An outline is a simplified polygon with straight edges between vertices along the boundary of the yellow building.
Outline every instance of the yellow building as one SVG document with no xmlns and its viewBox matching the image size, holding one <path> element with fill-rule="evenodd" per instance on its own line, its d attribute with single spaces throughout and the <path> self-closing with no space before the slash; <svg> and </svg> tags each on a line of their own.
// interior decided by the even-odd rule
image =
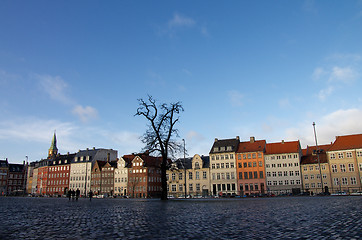
<svg viewBox="0 0 362 240">
<path fill-rule="evenodd" d="M 357 134 L 355 135 L 337 136 L 335 141 L 332 145 L 327 152 L 327 156 L 329 164 L 331 176 L 332 184 L 332 189 L 331 193 L 342 192 L 351 193 L 356 192 L 361 190 L 361 186 L 362 152 L 362 134 Z"/>
<path fill-rule="evenodd" d="M 186 185 L 186 196 L 197 197 L 207 197 L 210 193 L 210 178 L 209 157 L 196 154 L 193 158 L 179 159 L 171 164 L 171 168 L 167 171 L 168 187 L 168 193 L 170 197 L 185 197 L 185 183 Z M 186 179 L 184 178 L 186 173 Z"/>
<path fill-rule="evenodd" d="M 301 167 L 303 187 L 304 191 L 308 192 L 313 195 L 314 194 L 318 194 L 324 192 L 328 193 L 332 186 L 330 175 L 329 165 L 328 162 L 326 152 L 331 146 L 331 144 L 327 145 L 322 145 L 317 147 L 315 146 L 307 146 L 307 149 L 303 149 L 303 155 L 301 161 Z M 319 156 L 319 164 L 318 161 L 318 154 Z"/>
</svg>

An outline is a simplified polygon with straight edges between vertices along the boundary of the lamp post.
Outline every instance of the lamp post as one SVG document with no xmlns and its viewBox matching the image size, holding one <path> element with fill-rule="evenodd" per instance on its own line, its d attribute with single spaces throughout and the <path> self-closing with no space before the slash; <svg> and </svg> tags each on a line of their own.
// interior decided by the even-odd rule
<svg viewBox="0 0 362 240">
<path fill-rule="evenodd" d="M 321 189 L 322 191 L 320 192 L 324 193 L 323 184 L 322 174 L 321 173 L 320 158 L 319 153 L 320 155 L 320 150 L 318 146 L 316 133 L 315 126 L 315 122 L 313 122 L 313 126 L 315 139 L 316 146 L 317 150 L 316 149 L 317 157 L 318 161 L 319 169 L 321 184 Z"/>
<path fill-rule="evenodd" d="M 183 148 L 184 152 L 184 168 L 185 182 L 185 196 L 184 196 L 186 200 L 187 196 L 186 194 L 187 194 L 186 186 L 187 188 L 186 183 L 186 166 L 185 151 L 185 139 L 182 139 L 184 144 L 184 150 Z"/>
</svg>

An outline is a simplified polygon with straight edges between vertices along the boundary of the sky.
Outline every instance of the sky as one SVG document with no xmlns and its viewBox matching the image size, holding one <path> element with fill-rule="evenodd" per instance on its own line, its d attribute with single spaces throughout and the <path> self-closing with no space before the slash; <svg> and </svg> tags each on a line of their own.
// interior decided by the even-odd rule
<svg viewBox="0 0 362 240">
<path fill-rule="evenodd" d="M 0 159 L 8 158 L 9 162 L 21 163 L 28 157 L 29 161 L 35 161 L 46 157 L 55 130 L 57 136 L 59 153 L 64 154 L 92 147 L 118 150 L 118 156 L 142 151 L 143 145 L 140 138 L 147 129 L 147 121 L 143 118 L 135 115 L 140 97 L 146 99 L 149 94 L 160 103 L 181 102 L 185 111 L 180 114 L 180 120 L 176 127 L 179 131 L 179 140 L 185 139 L 188 155 L 208 155 L 215 138 L 222 139 L 240 137 L 240 141 L 248 141 L 252 135 L 258 140 L 264 139 L 268 142 L 291 141 L 300 140 L 302 148 L 315 144 L 312 122 L 316 123 L 318 144 L 326 144 L 334 141 L 335 136 L 362 133 L 362 1 L 206 1 L 36 1 L 0 0 Z"/>
</svg>

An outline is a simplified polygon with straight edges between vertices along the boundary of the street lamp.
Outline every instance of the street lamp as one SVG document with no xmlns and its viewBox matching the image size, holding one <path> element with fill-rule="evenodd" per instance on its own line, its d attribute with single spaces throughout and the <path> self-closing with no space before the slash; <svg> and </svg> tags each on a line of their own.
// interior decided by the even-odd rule
<svg viewBox="0 0 362 240">
<path fill-rule="evenodd" d="M 321 183 L 321 187 L 322 193 L 324 193 L 323 184 L 322 174 L 321 173 L 320 158 L 319 153 L 320 155 L 320 150 L 318 146 L 316 133 L 315 126 L 315 122 L 313 122 L 313 126 L 315 139 L 316 147 L 317 148 L 316 152 L 318 161 L 320 176 Z"/>
<path fill-rule="evenodd" d="M 187 188 L 186 183 L 186 166 L 185 151 L 185 139 L 182 139 L 184 144 L 184 150 L 183 148 L 184 152 L 184 173 L 185 177 L 184 175 L 185 181 L 185 196 L 184 196 L 186 200 L 187 196 L 186 194 L 187 194 L 186 186 Z"/>
</svg>

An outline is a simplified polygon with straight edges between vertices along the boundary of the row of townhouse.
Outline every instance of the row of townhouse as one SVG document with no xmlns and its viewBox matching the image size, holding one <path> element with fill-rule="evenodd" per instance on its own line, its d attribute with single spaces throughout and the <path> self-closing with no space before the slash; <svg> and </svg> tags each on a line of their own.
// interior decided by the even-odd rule
<svg viewBox="0 0 362 240">
<path fill-rule="evenodd" d="M 112 149 L 92 149 L 80 150 L 76 153 L 63 155 L 59 154 L 56 144 L 56 136 L 55 133 L 49 150 L 47 159 L 43 159 L 29 164 L 27 172 L 27 182 L 26 186 L 27 192 L 36 195 L 48 195 L 52 196 L 61 195 L 65 195 L 70 190 L 80 190 L 81 195 L 86 196 L 91 190 L 94 194 L 127 196 L 138 197 L 156 197 L 160 196 L 161 190 L 161 173 L 160 169 L 161 163 L 161 158 L 150 156 L 148 152 L 137 154 L 124 155 L 123 157 L 117 158 L 117 151 Z"/>
<path fill-rule="evenodd" d="M 193 158 L 178 159 L 171 166 L 167 174 L 169 195 L 176 197 L 182 197 L 188 195 L 194 196 L 223 195 L 298 194 L 302 192 L 316 193 L 327 192 L 333 193 L 342 191 L 351 193 L 361 190 L 362 152 L 362 134 L 337 137 L 334 143 L 328 145 L 314 146 L 302 149 L 299 141 L 283 141 L 275 143 L 268 143 L 264 140 L 256 140 L 252 136 L 249 141 L 240 142 L 239 137 L 232 139 L 215 139 L 209 156 L 201 156 L 196 154 Z"/>
</svg>

